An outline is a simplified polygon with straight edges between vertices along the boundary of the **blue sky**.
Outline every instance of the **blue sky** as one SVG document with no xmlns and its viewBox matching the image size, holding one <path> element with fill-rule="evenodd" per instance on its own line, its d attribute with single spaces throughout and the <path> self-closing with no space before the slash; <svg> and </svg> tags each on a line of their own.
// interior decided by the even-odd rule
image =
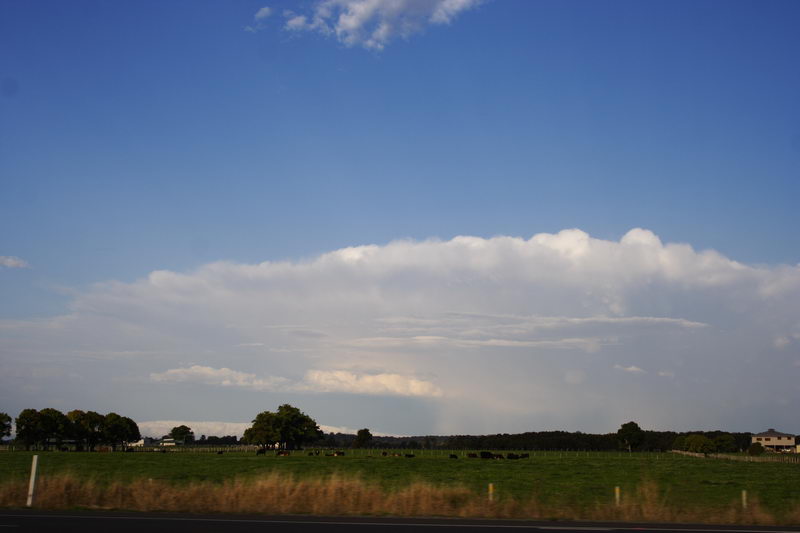
<svg viewBox="0 0 800 533">
<path fill-rule="evenodd" d="M 348 33 L 332 17 L 324 28 L 310 23 L 323 6 L 344 14 L 361 0 L 319 2 L 4 2 L 0 11 L 0 254 L 26 261 L 28 268 L 0 267 L 0 318 L 12 323 L 71 316 L 97 284 L 114 280 L 131 285 L 160 269 L 189 274 L 212 262 L 308 261 L 344 247 L 434 238 L 446 242 L 458 235 L 522 237 L 577 228 L 600 240 L 616 243 L 633 228 L 647 228 L 665 243 L 682 243 L 776 273 L 800 263 L 797 199 L 800 195 L 800 44 L 797 2 L 586 2 L 462 0 L 446 20 L 436 22 L 431 2 L 403 0 L 394 14 L 379 14 Z M 389 32 L 377 47 L 364 37 L 380 23 L 411 22 L 407 35 Z M 9 365 L 33 346 L 22 341 L 4 357 Z M 107 375 L 146 373 L 142 368 L 117 367 Z M 305 27 L 288 30 L 288 21 L 305 15 Z M 787 332 L 776 337 L 793 343 L 792 310 Z M 677 317 L 668 305 L 660 315 L 684 319 L 697 309 Z M 81 346 L 99 344 L 94 338 L 75 336 Z M 220 369 L 223 363 L 208 360 L 199 366 Z M 385 431 L 411 431 L 411 424 Z M 5 402 L 24 403 L 21 394 Z M 264 6 L 270 15 L 255 19 Z"/>
</svg>

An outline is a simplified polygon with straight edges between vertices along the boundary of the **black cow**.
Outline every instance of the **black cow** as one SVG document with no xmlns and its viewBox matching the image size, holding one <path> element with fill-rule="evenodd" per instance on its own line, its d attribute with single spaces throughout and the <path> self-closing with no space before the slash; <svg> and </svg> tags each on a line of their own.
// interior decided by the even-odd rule
<svg viewBox="0 0 800 533">
<path fill-rule="evenodd" d="M 413 458 L 416 456 L 413 454 L 405 454 L 405 457 L 408 458 Z"/>
<path fill-rule="evenodd" d="M 449 454 L 449 458 L 452 459 L 458 459 L 458 456 L 455 454 Z"/>
<path fill-rule="evenodd" d="M 528 459 L 530 456 L 530 454 L 528 453 L 524 453 L 519 456 L 520 459 Z"/>
<path fill-rule="evenodd" d="M 224 453 L 224 451 L 217 451 L 216 454 L 219 455 L 223 455 Z"/>
<path fill-rule="evenodd" d="M 260 449 L 256 450 L 256 455 L 265 455 L 266 451 L 266 449 L 264 448 L 258 448 Z"/>
<path fill-rule="evenodd" d="M 483 459 L 492 459 L 494 458 L 494 454 L 492 452 L 486 451 L 481 451 L 480 454 L 480 458 Z"/>
</svg>

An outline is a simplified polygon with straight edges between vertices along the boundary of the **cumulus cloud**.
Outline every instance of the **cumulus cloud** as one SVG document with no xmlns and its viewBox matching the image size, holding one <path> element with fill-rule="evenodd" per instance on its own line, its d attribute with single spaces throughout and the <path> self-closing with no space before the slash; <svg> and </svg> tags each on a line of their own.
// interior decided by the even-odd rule
<svg viewBox="0 0 800 533">
<path fill-rule="evenodd" d="M 724 427 L 742 431 L 765 426 L 791 428 L 792 414 L 776 407 L 778 401 L 800 402 L 796 345 L 800 328 L 800 266 L 749 266 L 711 250 L 697 251 L 687 244 L 664 242 L 651 231 L 636 228 L 616 240 L 595 239 L 577 228 L 528 238 L 459 236 L 449 240 L 402 241 L 337 249 L 305 261 L 269 261 L 257 264 L 215 262 L 189 272 L 155 271 L 135 282 L 103 282 L 76 293 L 67 315 L 33 320 L 0 320 L 0 386 L 15 403 L 9 409 L 62 402 L 92 396 L 99 411 L 116 409 L 136 419 L 192 419 L 194 410 L 213 413 L 216 420 L 239 420 L 289 401 L 331 426 L 374 427 L 402 434 L 518 431 L 541 428 L 610 431 L 632 418 L 644 426 L 680 429 Z M 131 406 L 103 407 L 123 392 L 148 400 Z M 77 376 L 66 381 L 55 377 L 69 372 Z"/>
<path fill-rule="evenodd" d="M 372 50 L 381 50 L 396 37 L 406 38 L 422 30 L 429 25 L 449 24 L 460 14 L 478 6 L 483 0 L 322 0 L 317 2 L 308 14 L 299 14 L 289 10 L 284 11 L 285 29 L 291 31 L 313 31 L 328 36 L 335 36 L 337 40 L 347 46 L 360 46 Z"/>
<path fill-rule="evenodd" d="M 26 261 L 18 257 L 12 256 L 0 256 L 0 266 L 10 268 L 26 268 L 30 265 Z"/>
</svg>

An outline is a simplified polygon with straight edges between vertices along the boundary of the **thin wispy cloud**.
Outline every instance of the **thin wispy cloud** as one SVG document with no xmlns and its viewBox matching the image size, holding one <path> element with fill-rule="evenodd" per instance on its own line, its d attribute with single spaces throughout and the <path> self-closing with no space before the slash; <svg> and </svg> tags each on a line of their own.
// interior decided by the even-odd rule
<svg viewBox="0 0 800 533">
<path fill-rule="evenodd" d="M 29 264 L 24 260 L 18 257 L 14 256 L 0 256 L 0 267 L 13 268 L 28 268 Z"/>
<path fill-rule="evenodd" d="M 422 31 L 428 26 L 449 24 L 460 14 L 478 6 L 483 0 L 323 0 L 316 3 L 309 12 L 284 11 L 285 22 L 284 29 L 293 32 L 307 31 L 333 37 L 346 46 L 361 46 L 367 49 L 379 51 L 395 39 L 408 37 Z"/>
<path fill-rule="evenodd" d="M 244 27 L 244 30 L 252 33 L 256 33 L 264 29 L 265 27 L 264 23 L 267 18 L 271 16 L 273 12 L 271 7 L 265 6 L 259 9 L 255 14 L 253 18 L 253 23 Z"/>
</svg>

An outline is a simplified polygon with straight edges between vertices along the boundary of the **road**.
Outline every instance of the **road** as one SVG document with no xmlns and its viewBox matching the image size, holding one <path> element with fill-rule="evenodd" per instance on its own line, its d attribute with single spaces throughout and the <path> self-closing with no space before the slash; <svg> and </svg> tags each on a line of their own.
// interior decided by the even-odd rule
<svg viewBox="0 0 800 533">
<path fill-rule="evenodd" d="M 242 533 L 272 531 L 294 533 L 337 533 L 344 532 L 367 533 L 386 532 L 443 533 L 447 531 L 491 532 L 522 530 L 563 533 L 584 533 L 596 531 L 678 533 L 770 533 L 783 532 L 800 533 L 799 528 L 688 525 L 652 524 L 537 522 L 506 520 L 483 520 L 353 517 L 284 517 L 137 513 L 83 512 L 52 512 L 17 510 L 0 511 L 0 533 L 29 532 L 88 533 L 162 533 L 205 533 L 209 532 Z"/>
</svg>

